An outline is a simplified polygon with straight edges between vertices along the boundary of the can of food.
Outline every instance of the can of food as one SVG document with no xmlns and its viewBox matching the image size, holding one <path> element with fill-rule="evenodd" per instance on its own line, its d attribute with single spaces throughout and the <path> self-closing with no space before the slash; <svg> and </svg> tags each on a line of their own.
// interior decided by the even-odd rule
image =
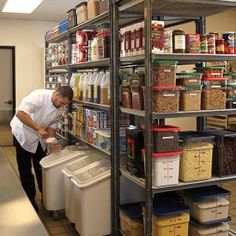
<svg viewBox="0 0 236 236">
<path fill-rule="evenodd" d="M 214 34 L 215 36 L 215 40 L 218 39 L 219 39 L 219 33 L 217 32 L 209 32 L 209 34 Z"/>
<path fill-rule="evenodd" d="M 211 33 L 207 35 L 208 45 L 208 53 L 211 54 L 215 54 L 216 52 L 216 48 L 215 41 L 216 39 L 215 34 Z"/>
<path fill-rule="evenodd" d="M 186 34 L 186 49 L 187 53 L 200 53 L 200 35 L 198 34 Z"/>
<path fill-rule="evenodd" d="M 216 54 L 224 54 L 224 39 L 216 39 Z"/>
<path fill-rule="evenodd" d="M 226 54 L 234 54 L 235 52 L 235 32 L 227 32 L 222 34 L 224 41 L 224 49 Z"/>
<path fill-rule="evenodd" d="M 164 32 L 164 53 L 173 53 L 173 44 L 172 35 L 172 31 L 167 30 L 165 31 Z"/>
<path fill-rule="evenodd" d="M 200 49 L 201 53 L 205 53 L 204 54 L 208 53 L 208 44 L 207 35 L 205 34 L 201 34 L 200 39 Z"/>
</svg>

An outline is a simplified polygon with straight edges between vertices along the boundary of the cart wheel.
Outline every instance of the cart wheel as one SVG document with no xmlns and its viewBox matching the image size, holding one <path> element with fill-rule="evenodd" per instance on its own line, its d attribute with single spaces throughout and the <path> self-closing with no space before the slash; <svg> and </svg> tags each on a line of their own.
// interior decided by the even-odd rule
<svg viewBox="0 0 236 236">
<path fill-rule="evenodd" d="M 54 220 L 58 220 L 59 219 L 59 215 L 57 211 L 53 211 L 52 214 L 52 216 Z"/>
</svg>

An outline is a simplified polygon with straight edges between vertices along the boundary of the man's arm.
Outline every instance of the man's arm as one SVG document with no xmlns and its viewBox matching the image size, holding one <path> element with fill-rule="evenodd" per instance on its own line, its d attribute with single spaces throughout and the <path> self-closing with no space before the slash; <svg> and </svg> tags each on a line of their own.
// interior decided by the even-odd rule
<svg viewBox="0 0 236 236">
<path fill-rule="evenodd" d="M 49 135 L 49 137 L 55 137 L 56 133 L 56 129 L 55 129 L 51 127 L 47 128 L 47 131 Z"/>
<path fill-rule="evenodd" d="M 45 139 L 46 138 L 49 136 L 48 132 L 44 129 L 42 128 L 34 121 L 32 119 L 28 114 L 23 111 L 17 111 L 16 113 L 16 117 L 24 124 L 28 126 L 34 130 L 41 136 Z"/>
</svg>

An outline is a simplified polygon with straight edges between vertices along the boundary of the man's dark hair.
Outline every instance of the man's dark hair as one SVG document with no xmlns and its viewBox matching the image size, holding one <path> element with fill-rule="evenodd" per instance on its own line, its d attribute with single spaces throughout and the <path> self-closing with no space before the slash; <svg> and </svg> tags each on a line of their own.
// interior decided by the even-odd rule
<svg viewBox="0 0 236 236">
<path fill-rule="evenodd" d="M 61 87 L 57 88 L 56 92 L 60 92 L 59 93 L 64 99 L 65 97 L 68 98 L 69 101 L 72 101 L 73 97 L 73 91 L 71 87 L 67 86 L 59 86 Z"/>
</svg>

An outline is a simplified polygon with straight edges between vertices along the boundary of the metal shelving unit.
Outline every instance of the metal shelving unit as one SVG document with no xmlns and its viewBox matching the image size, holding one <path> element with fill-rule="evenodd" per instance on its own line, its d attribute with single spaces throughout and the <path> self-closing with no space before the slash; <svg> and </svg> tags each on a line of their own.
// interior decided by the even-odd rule
<svg viewBox="0 0 236 236">
<path fill-rule="evenodd" d="M 152 146 L 152 136 L 151 127 L 153 119 L 159 119 L 185 117 L 198 117 L 198 128 L 204 128 L 204 121 L 203 117 L 214 115 L 219 115 L 236 114 L 236 109 L 230 109 L 206 111 L 166 113 L 152 113 L 152 98 L 147 94 L 151 94 L 152 78 L 152 63 L 154 59 L 172 60 L 176 60 L 181 64 L 191 64 L 200 63 L 208 61 L 219 61 L 236 60 L 236 55 L 220 55 L 198 54 L 151 54 L 151 24 L 152 16 L 158 16 L 162 17 L 166 16 L 171 18 L 175 17 L 176 24 L 188 19 L 195 20 L 196 24 L 196 32 L 205 33 L 205 17 L 228 10 L 236 7 L 236 1 L 230 0 L 130 0 L 120 0 L 122 1 L 111 0 L 110 3 L 112 9 L 111 11 L 112 38 L 111 70 L 113 78 L 119 78 L 119 68 L 133 66 L 145 66 L 145 82 L 146 86 L 145 107 L 145 111 L 139 111 L 120 107 L 117 101 L 119 97 L 119 81 L 117 79 L 112 82 L 113 95 L 112 99 L 113 125 L 112 153 L 114 161 L 112 162 L 113 166 L 112 176 L 113 180 L 112 195 L 113 202 L 112 209 L 112 219 L 113 235 L 119 235 L 119 181 L 120 173 L 138 185 L 145 189 L 145 236 L 152 235 L 152 197 L 154 193 L 180 190 L 190 188 L 213 185 L 228 181 L 236 180 L 236 176 L 220 177 L 214 177 L 209 180 L 201 181 L 190 183 L 180 183 L 175 186 L 170 186 L 159 188 L 153 188 L 152 183 Z M 145 158 L 145 179 L 138 178 L 120 167 L 119 145 L 116 137 L 119 130 L 119 116 L 118 111 L 145 118 L 145 154 L 147 158 Z M 119 43 L 117 32 L 119 32 L 119 27 L 123 25 L 123 16 L 130 16 L 129 22 L 133 21 L 132 16 L 144 19 L 145 25 L 145 55 L 140 55 L 129 57 L 119 57 L 119 48 L 115 46 Z M 231 229 L 230 235 L 236 235 Z"/>
<path fill-rule="evenodd" d="M 110 111 L 111 107 L 107 105 L 99 104 L 94 103 L 85 101 L 77 100 L 74 99 L 73 101 L 76 103 L 89 107 L 96 108 L 102 110 Z"/>
<path fill-rule="evenodd" d="M 84 62 L 77 64 L 69 64 L 69 67 L 75 69 L 86 69 L 103 67 L 109 67 L 109 58 L 104 58 L 106 59 L 102 59 L 95 61 Z"/>
</svg>

